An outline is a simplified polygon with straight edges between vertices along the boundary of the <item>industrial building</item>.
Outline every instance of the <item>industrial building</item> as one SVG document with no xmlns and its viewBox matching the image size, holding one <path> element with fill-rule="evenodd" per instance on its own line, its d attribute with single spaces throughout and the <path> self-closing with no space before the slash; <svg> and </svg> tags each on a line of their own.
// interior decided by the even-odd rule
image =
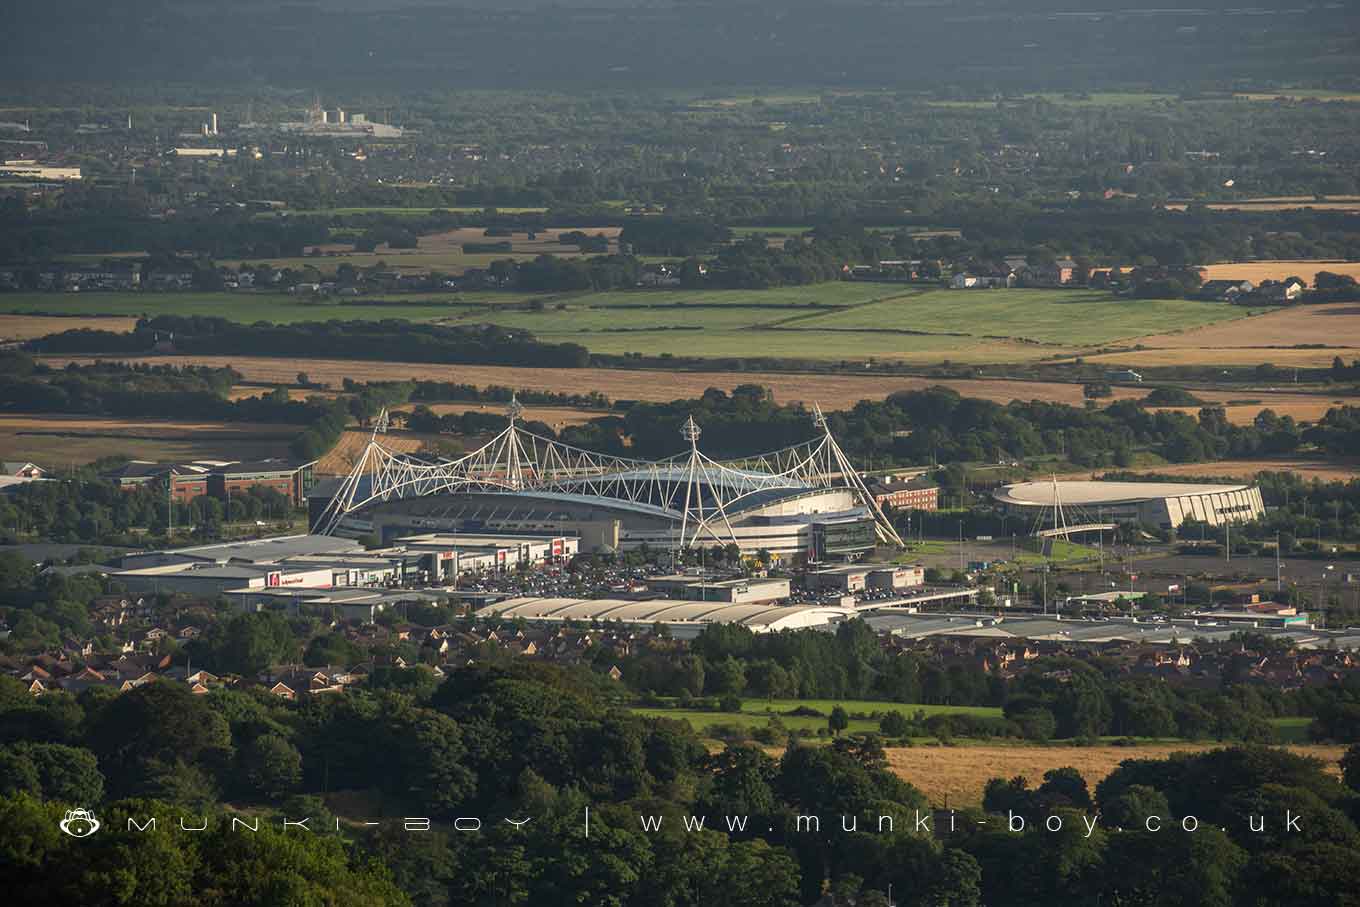
<svg viewBox="0 0 1360 907">
<path fill-rule="evenodd" d="M 637 600 L 609 599 L 532 598 L 511 598 L 483 607 L 476 612 L 480 619 L 494 618 L 552 624 L 571 621 L 579 623 L 614 622 L 646 627 L 661 623 L 675 638 L 691 638 L 713 623 L 736 623 L 758 633 L 823 626 L 854 618 L 856 613 L 854 608 L 799 605 L 730 604 L 699 602 L 679 602 L 667 599 Z"/>
<path fill-rule="evenodd" d="M 1023 483 L 1003 486 L 993 492 L 994 499 L 1009 512 L 1029 515 L 1040 529 L 1058 529 L 1061 525 L 1093 525 L 1131 522 L 1162 529 L 1173 529 L 1192 519 L 1215 525 L 1253 521 L 1264 515 L 1264 507 L 1259 488 L 1247 485 L 1225 485 L 1149 482 L 1055 481 Z"/>
<path fill-rule="evenodd" d="M 432 585 L 451 584 L 461 575 L 499 571 L 566 558 L 576 554 L 578 542 L 575 538 L 531 536 L 504 537 L 484 535 L 468 537 L 430 534 L 398 539 L 393 546 L 367 551 L 358 542 L 338 536 L 302 535 L 125 555 L 120 568 L 109 575 L 133 594 L 183 594 L 207 598 L 224 597 L 252 607 L 275 600 L 278 593 L 296 590 L 388 589 L 408 583 Z"/>
</svg>

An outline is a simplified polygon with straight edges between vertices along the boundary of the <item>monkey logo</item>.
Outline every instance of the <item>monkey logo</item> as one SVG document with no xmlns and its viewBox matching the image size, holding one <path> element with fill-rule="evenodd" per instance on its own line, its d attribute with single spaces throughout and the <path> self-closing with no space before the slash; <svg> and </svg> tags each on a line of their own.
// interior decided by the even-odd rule
<svg viewBox="0 0 1360 907">
<path fill-rule="evenodd" d="M 67 812 L 64 819 L 58 824 L 65 834 L 78 838 L 84 838 L 92 835 L 100 828 L 101 824 L 90 811 L 83 809 L 75 809 Z"/>
</svg>

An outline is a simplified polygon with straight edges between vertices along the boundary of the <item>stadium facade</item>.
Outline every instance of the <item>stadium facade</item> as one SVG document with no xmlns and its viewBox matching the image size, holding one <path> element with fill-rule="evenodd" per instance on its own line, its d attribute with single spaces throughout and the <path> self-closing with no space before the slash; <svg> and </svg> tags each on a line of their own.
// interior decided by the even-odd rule
<svg viewBox="0 0 1360 907">
<path fill-rule="evenodd" d="M 1009 512 L 1031 515 L 1038 526 L 1073 524 L 1137 523 L 1161 529 L 1173 529 L 1192 519 L 1215 525 L 1253 521 L 1265 515 L 1260 489 L 1254 486 L 1186 483 L 1093 481 L 1053 481 L 1020 483 L 1000 487 L 993 492 L 994 499 Z"/>
<path fill-rule="evenodd" d="M 384 540 L 416 532 L 577 534 L 583 551 L 686 548 L 737 545 L 746 556 L 765 550 L 787 561 L 853 559 L 880 544 L 901 545 L 901 540 L 830 433 L 819 409 L 814 410 L 818 435 L 804 444 L 744 459 L 717 461 L 704 454 L 699 447 L 700 430 L 691 417 L 680 429 L 689 450 L 663 461 L 635 460 L 580 450 L 521 428 L 518 403 L 511 402 L 509 426 L 483 447 L 456 460 L 435 460 L 389 450 L 382 442 L 382 423 L 350 474 L 331 487 L 321 486 L 313 497 L 313 531 L 354 537 L 371 533 Z"/>
</svg>

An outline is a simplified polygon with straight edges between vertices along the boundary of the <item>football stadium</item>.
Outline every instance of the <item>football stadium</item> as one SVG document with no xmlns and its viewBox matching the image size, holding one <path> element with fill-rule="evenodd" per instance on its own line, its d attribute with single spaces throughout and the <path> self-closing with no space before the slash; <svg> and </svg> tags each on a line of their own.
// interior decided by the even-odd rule
<svg viewBox="0 0 1360 907">
<path fill-rule="evenodd" d="M 719 462 L 701 451 L 699 426 L 689 418 L 679 432 L 689 448 L 671 458 L 653 461 L 622 458 L 579 449 L 528 431 L 520 425 L 518 404 L 511 404 L 509 425 L 483 447 L 456 460 L 434 459 L 388 450 L 378 429 L 349 476 L 312 492 L 313 531 L 355 537 L 373 534 L 383 541 L 415 532 L 481 532 L 577 535 L 582 551 L 686 548 L 737 545 L 746 556 L 765 551 L 781 559 L 799 561 L 852 560 L 880 544 L 901 546 L 901 541 L 830 432 L 819 409 L 814 410 L 816 435 L 804 444 L 756 456 Z"/>
</svg>

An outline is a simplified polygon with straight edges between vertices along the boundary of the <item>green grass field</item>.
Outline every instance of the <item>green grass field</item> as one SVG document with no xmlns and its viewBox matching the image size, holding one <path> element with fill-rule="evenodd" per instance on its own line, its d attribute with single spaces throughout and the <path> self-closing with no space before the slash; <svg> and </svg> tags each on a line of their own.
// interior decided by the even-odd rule
<svg viewBox="0 0 1360 907">
<path fill-rule="evenodd" d="M 701 735 L 714 725 L 736 725 L 747 728 L 763 727 L 775 716 L 786 729 L 815 731 L 827 727 L 827 717 L 798 716 L 783 714 L 801 706 L 815 710 L 828 717 L 834 706 L 839 705 L 852 715 L 897 711 L 909 717 L 922 710 L 928 717 L 937 714 L 965 714 L 983 718 L 1001 718 L 1002 712 L 1000 708 L 927 705 L 857 700 L 833 700 L 743 699 L 741 713 L 734 713 L 665 708 L 633 708 L 634 712 L 641 715 L 685 720 Z M 851 718 L 848 732 L 878 731 L 878 721 L 862 718 Z"/>
<path fill-rule="evenodd" d="M 940 289 L 898 300 L 891 300 L 842 312 L 830 313 L 800 323 L 800 327 L 847 329 L 868 331 L 913 330 L 932 332 L 963 331 L 976 336 L 1002 337 L 1069 346 L 1102 344 L 1121 339 L 1184 329 L 1245 316 L 1251 311 L 1215 303 L 1189 300 L 1146 300 L 1120 299 L 1101 291 L 1029 289 L 959 291 Z"/>
<path fill-rule="evenodd" d="M 461 323 L 492 323 L 529 330 L 544 340 L 577 342 L 598 353 L 728 357 L 767 357 L 977 363 L 1024 362 L 1057 355 L 1074 355 L 1098 346 L 1247 316 L 1251 310 L 1214 303 L 1182 300 L 1122 300 L 1098 292 L 1033 289 L 958 291 L 888 284 L 838 283 L 757 291 L 632 291 L 534 296 L 518 293 L 441 293 L 393 297 L 384 304 L 369 298 L 313 300 L 289 296 L 246 293 L 98 294 L 17 293 L 0 295 L 0 312 L 26 314 L 117 315 L 194 314 L 219 316 L 244 322 L 390 318 Z M 535 298 L 544 302 L 540 312 L 515 305 Z"/>
<path fill-rule="evenodd" d="M 1301 744 L 1312 742 L 1308 734 L 1308 729 L 1312 721 L 1310 717 L 1292 717 L 1270 718 L 1270 722 L 1274 727 L 1280 743 Z"/>
</svg>

